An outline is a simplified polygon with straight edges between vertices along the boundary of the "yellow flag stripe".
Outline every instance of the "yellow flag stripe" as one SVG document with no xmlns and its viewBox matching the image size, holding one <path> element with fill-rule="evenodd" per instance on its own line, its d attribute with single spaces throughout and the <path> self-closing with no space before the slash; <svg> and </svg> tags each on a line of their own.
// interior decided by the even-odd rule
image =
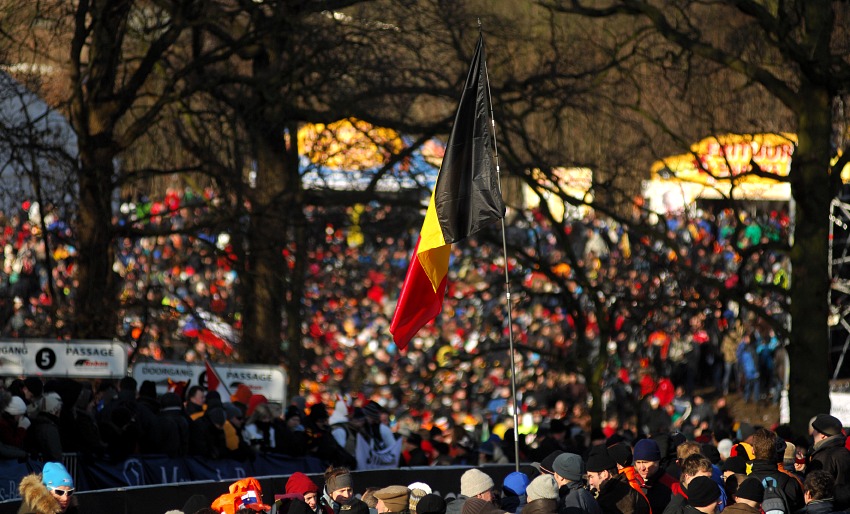
<svg viewBox="0 0 850 514">
<path fill-rule="evenodd" d="M 417 255 L 423 268 L 429 279 L 435 292 L 448 272 L 448 268 L 451 245 L 445 243 L 443 232 L 438 219 L 434 201 L 434 191 L 431 198 L 422 227 Z"/>
</svg>

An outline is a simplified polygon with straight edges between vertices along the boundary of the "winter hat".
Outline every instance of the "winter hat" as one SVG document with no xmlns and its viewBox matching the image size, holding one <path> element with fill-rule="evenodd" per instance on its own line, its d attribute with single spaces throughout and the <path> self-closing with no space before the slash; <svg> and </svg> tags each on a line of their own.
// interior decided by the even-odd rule
<svg viewBox="0 0 850 514">
<path fill-rule="evenodd" d="M 74 483 L 73 479 L 63 464 L 56 462 L 46 462 L 42 471 L 42 483 L 49 488 L 64 487 L 74 488 Z"/>
<path fill-rule="evenodd" d="M 407 488 L 411 491 L 415 490 L 419 490 L 424 491 L 425 495 L 430 494 L 433 492 L 432 488 L 427 483 L 421 482 L 415 482 L 408 485 Z"/>
<path fill-rule="evenodd" d="M 744 457 L 740 456 L 734 456 L 727 458 L 724 462 L 722 467 L 722 471 L 725 472 L 730 471 L 736 473 L 746 474 L 746 467 L 747 461 Z"/>
<path fill-rule="evenodd" d="M 209 409 L 209 407 L 221 407 L 222 405 L 221 394 L 217 391 L 213 390 L 207 392 L 205 396 L 205 403 Z"/>
<path fill-rule="evenodd" d="M 294 417 L 301 417 L 300 411 L 297 406 L 291 405 L 286 408 L 284 416 L 285 421 L 287 421 Z"/>
<path fill-rule="evenodd" d="M 545 499 L 558 500 L 558 486 L 553 476 L 548 474 L 537 476 L 526 488 L 527 501 L 529 502 L 540 499 Z"/>
<path fill-rule="evenodd" d="M 718 442 L 717 448 L 721 456 L 724 460 L 729 457 L 733 444 L 732 439 L 724 438 Z"/>
<path fill-rule="evenodd" d="M 12 396 L 9 405 L 5 408 L 5 412 L 13 416 L 18 415 L 22 415 L 26 413 L 26 405 L 20 397 L 16 396 Z"/>
<path fill-rule="evenodd" d="M 631 446 L 624 442 L 620 442 L 608 447 L 608 453 L 618 465 L 625 467 L 631 466 L 633 461 L 633 454 Z"/>
<path fill-rule="evenodd" d="M 519 472 L 512 472 L 506 476 L 503 482 L 503 491 L 516 496 L 526 494 L 526 489 L 530 482 L 529 478 L 525 473 Z"/>
<path fill-rule="evenodd" d="M 295 472 L 290 476 L 285 485 L 285 490 L 286 494 L 297 493 L 303 495 L 309 493 L 318 493 L 318 486 L 306 475 L 301 472 Z"/>
<path fill-rule="evenodd" d="M 156 385 L 153 381 L 149 380 L 144 380 L 140 386 L 138 396 L 156 400 L 157 396 Z"/>
<path fill-rule="evenodd" d="M 688 493 L 688 503 L 694 507 L 704 507 L 718 500 L 721 493 L 718 485 L 711 478 L 703 476 L 698 476 L 690 482 L 687 489 Z"/>
<path fill-rule="evenodd" d="M 246 412 L 246 416 L 251 416 L 258 405 L 268 403 L 267 398 L 263 395 L 256 394 L 251 396 L 248 403 Z M 288 413 L 289 409 L 288 407 L 287 411 Z"/>
<path fill-rule="evenodd" d="M 466 471 L 461 477 L 461 495 L 471 498 L 479 494 L 494 488 L 495 484 L 491 477 L 485 473 L 477 469 L 473 468 Z"/>
<path fill-rule="evenodd" d="M 590 455 L 588 458 L 586 469 L 591 472 L 596 472 L 596 473 L 609 470 L 616 470 L 617 465 L 613 458 L 606 452 L 598 452 Z"/>
<path fill-rule="evenodd" d="M 553 465 L 553 471 L 557 474 L 566 479 L 572 481 L 579 481 L 585 473 L 585 466 L 580 456 L 572 453 L 563 453 L 556 458 Z"/>
<path fill-rule="evenodd" d="M 37 377 L 28 377 L 24 379 L 24 386 L 36 397 L 43 395 L 43 382 Z"/>
<path fill-rule="evenodd" d="M 661 453 L 657 442 L 652 439 L 643 439 L 638 441 L 634 448 L 633 455 L 634 453 L 634 461 L 652 461 L 657 462 L 661 460 Z"/>
<path fill-rule="evenodd" d="M 761 503 L 764 497 L 764 488 L 759 479 L 753 477 L 749 477 L 740 484 L 735 494 L 737 497 Z"/>
<path fill-rule="evenodd" d="M 327 479 L 326 488 L 329 493 L 333 493 L 335 491 L 346 488 L 351 487 L 353 488 L 353 484 L 352 475 L 349 473 L 344 473 L 339 475 L 333 476 Z"/>
<path fill-rule="evenodd" d="M 552 474 L 554 473 L 553 466 L 554 468 L 554 462 L 558 456 L 564 453 L 564 451 L 556 450 L 545 457 L 540 463 L 535 466 L 543 473 Z"/>
<path fill-rule="evenodd" d="M 170 409 L 171 410 L 182 410 L 183 404 L 180 398 L 177 394 L 172 392 L 169 392 L 162 395 L 160 399 L 160 403 L 162 410 Z"/>
<path fill-rule="evenodd" d="M 378 403 L 374 401 L 371 401 L 363 407 L 363 411 L 366 418 L 372 420 L 379 420 L 382 409 Z"/>
<path fill-rule="evenodd" d="M 240 409 L 235 405 L 231 403 L 227 403 L 223 405 L 226 415 L 228 419 L 235 418 L 239 418 L 243 417 L 243 413 L 241 409 Z"/>
<path fill-rule="evenodd" d="M 407 487 L 400 485 L 392 485 L 374 492 L 374 497 L 382 501 L 386 507 L 391 512 L 400 512 L 408 510 L 409 504 L 409 491 Z"/>
<path fill-rule="evenodd" d="M 310 406 L 310 412 L 308 416 L 312 421 L 329 420 L 329 415 L 326 406 L 322 403 L 318 403 Z"/>
<path fill-rule="evenodd" d="M 220 426 L 224 424 L 226 420 L 226 414 L 225 410 L 221 407 L 214 407 L 205 412 L 207 413 L 204 415 L 209 418 L 212 423 L 217 426 Z"/>
<path fill-rule="evenodd" d="M 440 496 L 436 494 L 428 494 L 421 498 L 416 507 L 416 514 L 445 514 L 446 512 L 447 505 L 444 499 Z"/>
<path fill-rule="evenodd" d="M 55 392 L 49 392 L 44 395 L 43 398 L 44 405 L 43 409 L 46 413 L 58 416 L 61 410 L 62 406 L 62 402 L 61 398 L 59 394 Z"/>
<path fill-rule="evenodd" d="M 792 443 L 786 441 L 786 446 L 783 457 L 783 462 L 793 462 L 796 457 L 796 445 Z"/>
<path fill-rule="evenodd" d="M 492 503 L 478 498 L 470 498 L 465 501 L 460 514 L 505 514 L 505 511 L 498 508 Z"/>
<path fill-rule="evenodd" d="M 721 459 L 720 453 L 716 446 L 706 443 L 701 445 L 700 450 L 702 455 L 709 459 L 712 464 L 716 465 L 720 463 Z"/>
<path fill-rule="evenodd" d="M 833 436 L 841 434 L 843 428 L 841 422 L 835 417 L 828 414 L 818 414 L 812 423 L 812 427 L 819 433 L 829 436 Z"/>
</svg>

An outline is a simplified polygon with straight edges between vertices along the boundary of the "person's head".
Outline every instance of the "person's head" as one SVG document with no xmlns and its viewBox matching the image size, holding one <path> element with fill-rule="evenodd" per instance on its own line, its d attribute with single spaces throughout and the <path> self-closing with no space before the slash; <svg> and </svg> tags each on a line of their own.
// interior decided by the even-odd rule
<svg viewBox="0 0 850 514">
<path fill-rule="evenodd" d="M 688 488 L 688 503 L 696 509 L 705 514 L 715 514 L 720 498 L 721 492 L 719 487 L 711 478 L 700 476 L 692 480 Z"/>
<path fill-rule="evenodd" d="M 750 477 L 743 480 L 739 485 L 735 493 L 736 503 L 742 503 L 754 508 L 758 509 L 764 497 L 764 488 L 760 480 L 754 477 Z"/>
<path fill-rule="evenodd" d="M 408 510 L 412 513 L 417 512 L 417 506 L 419 501 L 426 495 L 432 493 L 431 487 L 427 484 L 423 482 L 414 482 L 407 486 L 408 492 L 409 506 Z"/>
<path fill-rule="evenodd" d="M 421 498 L 416 507 L 416 514 L 446 514 L 447 505 L 444 499 L 440 495 L 431 493 Z"/>
<path fill-rule="evenodd" d="M 776 434 L 770 430 L 763 428 L 759 428 L 753 433 L 752 442 L 753 452 L 755 459 L 763 460 L 767 460 L 771 462 L 776 462 Z"/>
<path fill-rule="evenodd" d="M 286 494 L 301 494 L 305 502 L 314 511 L 318 502 L 318 486 L 308 477 L 304 473 L 298 472 L 294 472 L 286 482 L 285 489 Z"/>
<path fill-rule="evenodd" d="M 833 499 L 835 491 L 835 480 L 829 472 L 822 470 L 815 470 L 806 475 L 803 486 L 804 498 L 806 504 L 813 501 Z"/>
<path fill-rule="evenodd" d="M 42 482 L 60 506 L 60 512 L 64 512 L 70 504 L 71 498 L 75 490 L 73 479 L 63 464 L 56 462 L 46 462 L 42 471 Z"/>
<path fill-rule="evenodd" d="M 816 443 L 829 437 L 838 435 L 842 433 L 842 423 L 836 418 L 828 414 L 819 414 L 814 419 L 811 424 L 814 442 Z"/>
<path fill-rule="evenodd" d="M 325 488 L 328 494 L 333 501 L 340 504 L 346 504 L 353 496 L 353 483 L 352 476 L 349 469 L 344 467 L 335 467 L 331 466 L 324 472 Z"/>
<path fill-rule="evenodd" d="M 387 513 L 401 513 L 409 511 L 409 491 L 407 487 L 402 485 L 393 485 L 378 490 L 374 492 L 374 497 L 378 500 L 376 506 L 378 514 Z"/>
<path fill-rule="evenodd" d="M 608 454 L 614 459 L 617 464 L 618 470 L 622 470 L 624 468 L 631 467 L 633 462 L 633 454 L 631 446 L 625 442 L 619 442 L 608 447 Z"/>
<path fill-rule="evenodd" d="M 598 490 L 605 481 L 618 475 L 617 465 L 613 458 L 609 455 L 607 451 L 592 453 L 588 458 L 586 467 L 588 483 L 591 488 Z"/>
<path fill-rule="evenodd" d="M 529 503 L 533 501 L 543 499 L 556 500 L 559 498 L 558 491 L 558 486 L 553 475 L 547 474 L 542 474 L 530 482 L 526 489 L 527 500 Z"/>
<path fill-rule="evenodd" d="M 688 457 L 695 454 L 699 454 L 701 449 L 700 444 L 694 441 L 686 441 L 676 447 L 676 451 L 677 459 L 680 464 Z"/>
<path fill-rule="evenodd" d="M 553 464 L 554 477 L 559 486 L 572 482 L 576 482 L 581 481 L 585 473 L 585 465 L 580 456 L 572 453 L 563 453 L 556 458 Z"/>
<path fill-rule="evenodd" d="M 636 443 L 634 450 L 634 460 L 635 468 L 639 475 L 645 480 L 650 477 L 658 471 L 661 458 L 661 453 L 657 442 L 652 439 L 642 439 Z"/>
<path fill-rule="evenodd" d="M 554 474 L 554 462 L 557 458 L 559 456 L 565 452 L 557 450 L 548 455 L 541 461 L 536 465 L 541 473 L 550 474 Z"/>
<path fill-rule="evenodd" d="M 187 395 L 187 403 L 194 404 L 199 407 L 204 405 L 206 395 L 203 387 L 196 385 L 189 388 Z"/>
<path fill-rule="evenodd" d="M 706 457 L 700 454 L 694 454 L 696 455 L 691 455 L 684 459 L 681 464 L 682 469 L 681 482 L 686 489 L 691 481 L 698 476 L 703 476 L 712 477 L 712 464 Z"/>
<path fill-rule="evenodd" d="M 493 490 L 495 483 L 491 477 L 478 469 L 473 468 L 466 471 L 461 477 L 461 495 L 471 498 L 479 498 L 488 502 L 493 501 Z"/>
</svg>

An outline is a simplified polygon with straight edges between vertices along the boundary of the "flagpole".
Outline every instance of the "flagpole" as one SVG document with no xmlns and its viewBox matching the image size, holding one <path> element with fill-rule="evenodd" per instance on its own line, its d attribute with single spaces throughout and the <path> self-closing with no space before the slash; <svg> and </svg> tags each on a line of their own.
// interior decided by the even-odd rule
<svg viewBox="0 0 850 514">
<path fill-rule="evenodd" d="M 505 294 L 507 306 L 509 329 L 509 342 L 511 385 L 513 404 L 514 444 L 515 462 L 515 468 L 518 473 L 520 466 L 519 449 L 519 434 L 518 411 L 515 360 L 515 353 L 513 336 L 512 315 L 511 294 L 508 265 L 508 258 L 506 242 L 506 231 L 505 216 L 501 220 L 505 283 Z M 499 191 L 500 197 L 502 192 L 498 149 L 495 134 L 496 127 L 490 90 L 489 75 L 485 61 L 483 65 L 487 80 L 488 96 L 490 100 L 490 107 L 494 154 Z M 481 23 L 479 18 L 478 24 L 481 33 Z"/>
</svg>

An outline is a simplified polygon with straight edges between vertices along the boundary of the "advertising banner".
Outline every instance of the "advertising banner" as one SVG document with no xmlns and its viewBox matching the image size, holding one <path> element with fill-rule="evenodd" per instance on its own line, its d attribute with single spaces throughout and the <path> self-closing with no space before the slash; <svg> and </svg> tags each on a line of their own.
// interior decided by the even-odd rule
<svg viewBox="0 0 850 514">
<path fill-rule="evenodd" d="M 222 381 L 232 394 L 236 389 L 234 384 L 239 383 L 247 385 L 251 390 L 253 394 L 260 394 L 266 397 L 272 403 L 286 404 L 285 392 L 286 384 L 286 376 L 284 370 L 280 367 L 244 364 L 223 364 L 212 364 Z M 189 382 L 188 386 L 195 385 L 207 386 L 207 373 L 204 363 L 190 363 L 175 361 L 149 361 L 133 363 L 132 374 L 139 384 L 148 379 L 156 384 L 158 394 L 163 394 L 167 389 L 169 379 L 174 382 Z"/>
<path fill-rule="evenodd" d="M 23 340 L 0 340 L 0 376 L 31 376 L 81 378 L 121 378 L 126 376 L 128 361 L 127 345 L 112 341 L 73 340 L 60 341 L 33 339 Z"/>
</svg>

